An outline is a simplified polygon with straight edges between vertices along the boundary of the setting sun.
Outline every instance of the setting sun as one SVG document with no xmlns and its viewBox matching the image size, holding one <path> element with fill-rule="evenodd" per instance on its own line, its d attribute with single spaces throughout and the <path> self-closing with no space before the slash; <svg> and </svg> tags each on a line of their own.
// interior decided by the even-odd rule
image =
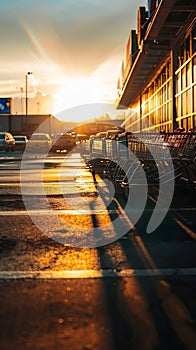
<svg viewBox="0 0 196 350">
<path fill-rule="evenodd" d="M 54 100 L 53 111 L 54 114 L 65 109 L 71 108 L 77 105 L 80 105 L 88 103 L 95 103 L 100 102 L 103 98 L 103 88 L 100 83 L 93 78 L 89 78 L 87 79 L 78 77 L 80 78 L 71 78 L 66 80 L 65 86 L 61 87 L 57 93 L 53 96 Z"/>
</svg>

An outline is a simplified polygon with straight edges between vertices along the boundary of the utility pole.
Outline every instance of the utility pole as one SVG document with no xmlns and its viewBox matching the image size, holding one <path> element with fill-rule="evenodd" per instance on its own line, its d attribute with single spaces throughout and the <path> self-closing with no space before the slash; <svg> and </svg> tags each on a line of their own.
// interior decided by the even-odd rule
<svg viewBox="0 0 196 350">
<path fill-rule="evenodd" d="M 28 114 L 28 76 L 33 74 L 33 72 L 27 72 L 27 74 L 25 76 L 25 83 L 26 97 L 26 117 Z"/>
</svg>

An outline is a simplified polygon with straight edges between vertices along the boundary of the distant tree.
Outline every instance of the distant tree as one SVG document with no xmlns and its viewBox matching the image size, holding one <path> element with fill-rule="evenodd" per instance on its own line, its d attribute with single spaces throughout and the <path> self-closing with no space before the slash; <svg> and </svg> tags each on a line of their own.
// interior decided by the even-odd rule
<svg viewBox="0 0 196 350">
<path fill-rule="evenodd" d="M 96 117 L 95 119 L 96 121 L 103 120 L 111 120 L 111 118 L 109 114 L 108 113 L 104 113 L 106 114 L 99 116 L 101 117 Z"/>
<path fill-rule="evenodd" d="M 111 118 L 109 114 L 107 113 L 105 113 L 104 118 L 105 116 L 105 120 L 111 120 Z"/>
<path fill-rule="evenodd" d="M 123 119 L 121 120 L 124 120 L 126 116 L 126 112 L 124 111 L 123 111 L 117 115 L 115 119 L 119 120 Z"/>
</svg>

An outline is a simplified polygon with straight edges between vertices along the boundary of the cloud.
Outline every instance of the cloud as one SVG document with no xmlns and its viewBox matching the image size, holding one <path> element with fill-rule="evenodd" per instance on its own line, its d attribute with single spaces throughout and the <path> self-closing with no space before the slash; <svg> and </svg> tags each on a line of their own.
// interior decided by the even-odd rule
<svg viewBox="0 0 196 350">
<path fill-rule="evenodd" d="M 1 50 L 0 67 L 6 62 L 10 69 L 6 69 L 2 79 L 18 79 L 18 87 L 23 82 L 25 73 L 30 70 L 39 76 L 39 80 L 44 82 L 54 81 L 56 74 L 62 78 L 68 76 L 77 76 L 88 77 L 101 66 L 106 62 L 115 58 L 119 58 L 119 67 L 123 57 L 125 45 L 129 34 L 130 29 L 135 28 L 136 22 L 137 10 L 138 6 L 144 4 L 145 0 L 111 0 L 107 2 L 104 0 L 79 0 L 75 1 L 71 0 L 35 0 L 31 1 L 21 0 L 1 0 L 0 27 L 3 50 Z M 118 72 L 114 72 L 114 79 L 115 79 Z M 49 86 L 46 92 L 49 93 Z M 56 81 L 61 80 L 56 77 Z"/>
<path fill-rule="evenodd" d="M 39 1 L 35 0 L 32 2 L 9 0 L 4 4 L 3 9 L 7 8 L 9 15 L 7 15 L 0 27 L 2 29 L 6 27 L 4 34 L 6 47 L 9 51 L 15 52 L 16 56 L 21 51 L 21 59 L 23 53 L 27 51 L 29 59 L 29 51 L 32 50 L 36 54 L 45 58 L 45 55 L 61 65 L 67 72 L 67 65 L 70 72 L 76 70 L 81 74 L 89 74 L 99 65 L 113 55 L 113 52 L 122 51 L 128 35 L 131 22 L 135 21 L 136 12 L 132 10 L 131 5 L 132 1 L 128 0 L 124 0 L 123 3 L 116 0 L 111 0 L 109 3 L 102 0 L 96 1 L 88 1 L 86 0 L 73 2 L 72 0 L 45 1 L 43 0 Z M 5 21 L 9 20 L 9 24 Z"/>
</svg>

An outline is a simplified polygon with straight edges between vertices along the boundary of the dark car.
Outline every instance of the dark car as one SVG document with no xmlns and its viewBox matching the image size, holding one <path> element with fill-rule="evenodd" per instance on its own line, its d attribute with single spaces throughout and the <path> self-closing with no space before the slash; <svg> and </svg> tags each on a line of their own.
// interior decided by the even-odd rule
<svg viewBox="0 0 196 350">
<path fill-rule="evenodd" d="M 8 132 L 0 132 L 0 151 L 6 151 L 6 152 L 10 151 L 14 151 L 15 149 L 15 140 L 12 134 Z"/>
<path fill-rule="evenodd" d="M 16 135 L 14 136 L 15 142 L 15 150 L 19 150 L 24 151 L 28 142 L 28 140 L 27 136 L 23 135 Z"/>
<path fill-rule="evenodd" d="M 64 151 L 66 152 L 70 150 L 74 147 L 76 146 L 76 136 L 75 132 L 59 132 L 55 135 L 51 150 L 54 152 L 59 152 Z"/>
</svg>

